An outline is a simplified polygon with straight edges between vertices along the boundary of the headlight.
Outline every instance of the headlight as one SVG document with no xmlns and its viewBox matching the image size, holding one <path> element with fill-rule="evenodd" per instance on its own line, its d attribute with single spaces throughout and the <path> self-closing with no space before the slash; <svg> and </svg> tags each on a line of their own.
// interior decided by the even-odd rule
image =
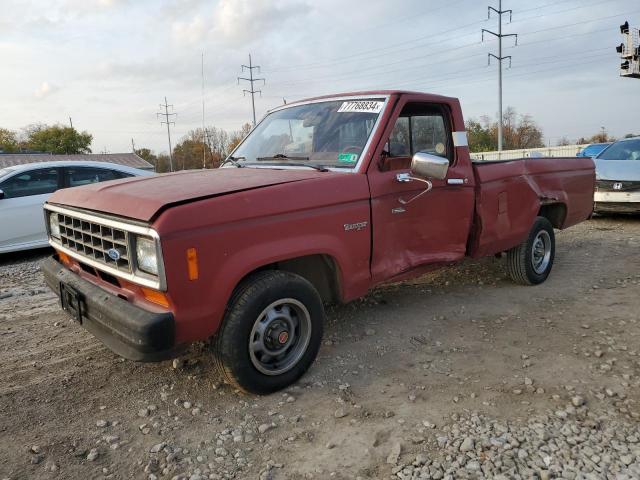
<svg viewBox="0 0 640 480">
<path fill-rule="evenodd" d="M 57 213 L 53 213 L 49 214 L 49 230 L 51 237 L 58 239 L 60 239 L 60 228 L 59 224 L 58 215 Z"/>
<path fill-rule="evenodd" d="M 137 265 L 139 269 L 153 275 L 158 275 L 158 259 L 155 241 L 151 238 L 138 236 L 136 240 L 136 249 Z"/>
</svg>

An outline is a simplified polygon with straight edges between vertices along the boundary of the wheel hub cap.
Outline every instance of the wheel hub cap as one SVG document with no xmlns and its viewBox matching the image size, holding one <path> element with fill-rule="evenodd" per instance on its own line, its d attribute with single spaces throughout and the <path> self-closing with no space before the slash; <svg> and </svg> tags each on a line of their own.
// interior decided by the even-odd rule
<svg viewBox="0 0 640 480">
<path fill-rule="evenodd" d="M 532 252 L 531 261 L 533 269 L 537 274 L 541 274 L 545 272 L 551 261 L 551 239 L 549 233 L 543 229 L 535 236 L 532 246 Z"/>
<path fill-rule="evenodd" d="M 252 363 L 257 370 L 266 375 L 279 375 L 293 368 L 304 354 L 311 338 L 311 322 L 309 312 L 301 302 L 290 298 L 276 301 L 263 310 L 256 320 L 251 332 L 249 342 L 249 352 Z"/>
</svg>

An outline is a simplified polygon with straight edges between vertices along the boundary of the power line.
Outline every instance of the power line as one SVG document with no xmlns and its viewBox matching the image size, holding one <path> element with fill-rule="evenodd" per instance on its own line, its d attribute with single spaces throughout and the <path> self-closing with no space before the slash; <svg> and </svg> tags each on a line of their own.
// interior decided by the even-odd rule
<svg viewBox="0 0 640 480">
<path fill-rule="evenodd" d="M 256 122 L 255 105 L 255 101 L 254 96 L 256 92 L 262 94 L 261 90 L 255 90 L 254 85 L 255 82 L 262 81 L 264 86 L 266 82 L 264 78 L 254 78 L 253 74 L 253 70 L 256 69 L 258 73 L 260 70 L 260 66 L 254 66 L 252 63 L 252 59 L 249 53 L 249 65 L 241 65 L 242 72 L 244 72 L 246 68 L 249 72 L 249 78 L 243 77 L 238 77 L 237 81 L 239 85 L 240 80 L 247 81 L 250 83 L 250 90 L 244 89 L 243 94 L 249 93 L 251 95 L 253 116 L 253 125 L 255 128 Z"/>
<path fill-rule="evenodd" d="M 492 57 L 498 61 L 498 85 L 499 107 L 498 136 L 498 151 L 502 151 L 503 137 L 503 127 L 502 84 L 502 62 L 508 58 L 511 65 L 511 56 L 502 56 L 502 39 L 505 37 L 515 37 L 515 41 L 517 46 L 517 34 L 502 34 L 502 15 L 507 14 L 508 12 L 511 21 L 512 14 L 512 10 L 502 10 L 502 0 L 498 0 L 498 10 L 491 6 L 488 7 L 488 18 L 490 18 L 493 10 L 498 16 L 498 33 L 486 29 L 482 29 L 482 37 L 484 41 L 484 32 L 493 35 L 498 38 L 498 55 L 490 53 L 488 55 L 488 62 L 490 63 Z"/>
<path fill-rule="evenodd" d="M 157 117 L 164 116 L 165 120 L 160 122 L 162 126 L 162 124 L 167 124 L 167 130 L 169 149 L 169 161 L 170 171 L 173 171 L 172 151 L 170 129 L 170 124 L 175 125 L 175 121 L 169 119 L 170 116 L 177 116 L 177 113 L 169 113 L 168 109 L 170 106 L 173 110 L 173 105 L 169 105 L 165 95 L 165 103 L 159 105 L 162 109 L 164 106 L 164 113 L 161 112 L 157 113 Z"/>
</svg>

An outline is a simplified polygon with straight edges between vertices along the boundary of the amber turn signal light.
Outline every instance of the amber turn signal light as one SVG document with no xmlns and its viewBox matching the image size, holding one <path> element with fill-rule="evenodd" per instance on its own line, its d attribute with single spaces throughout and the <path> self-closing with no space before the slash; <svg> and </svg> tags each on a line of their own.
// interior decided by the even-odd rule
<svg viewBox="0 0 640 480">
<path fill-rule="evenodd" d="M 187 256 L 188 276 L 189 280 L 197 280 L 199 275 L 198 268 L 197 252 L 195 248 L 188 248 L 186 254 L 187 252 Z"/>
<path fill-rule="evenodd" d="M 64 252 L 57 250 L 56 251 L 61 262 L 65 265 L 70 265 L 71 261 L 67 254 L 64 253 Z"/>
<path fill-rule="evenodd" d="M 161 292 L 151 289 L 144 287 L 140 287 L 145 299 L 151 302 L 164 307 L 169 308 L 169 301 L 165 294 Z"/>
</svg>

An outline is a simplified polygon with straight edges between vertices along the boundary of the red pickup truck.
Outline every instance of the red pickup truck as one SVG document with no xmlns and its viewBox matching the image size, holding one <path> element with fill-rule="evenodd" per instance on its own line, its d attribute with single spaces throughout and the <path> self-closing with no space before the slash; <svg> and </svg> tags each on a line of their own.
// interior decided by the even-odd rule
<svg viewBox="0 0 640 480">
<path fill-rule="evenodd" d="M 219 370 L 229 382 L 249 392 L 268 393 L 293 383 L 310 367 L 320 347 L 325 317 L 323 303 L 352 301 L 381 283 L 403 280 L 464 258 L 506 253 L 509 275 L 521 284 L 539 284 L 548 277 L 554 261 L 554 229 L 564 229 L 588 218 L 592 212 L 595 175 L 591 158 L 544 158 L 472 163 L 458 99 L 427 94 L 399 91 L 377 91 L 320 97 L 281 106 L 269 112 L 218 169 L 121 180 L 55 192 L 45 206 L 48 235 L 56 254 L 42 264 L 47 284 L 60 295 L 62 307 L 116 353 L 133 360 L 156 361 L 173 357 L 191 342 L 210 340 Z"/>
</svg>

